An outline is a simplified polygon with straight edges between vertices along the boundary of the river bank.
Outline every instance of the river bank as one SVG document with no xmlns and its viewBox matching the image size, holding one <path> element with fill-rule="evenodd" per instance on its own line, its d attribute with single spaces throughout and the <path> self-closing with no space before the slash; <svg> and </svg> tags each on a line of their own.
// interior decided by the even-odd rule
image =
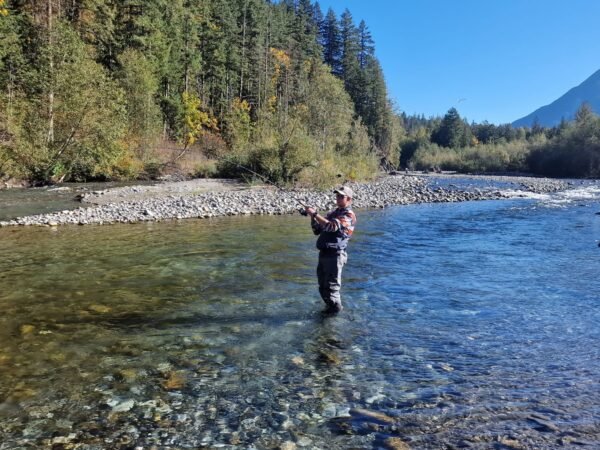
<svg viewBox="0 0 600 450">
<path fill-rule="evenodd" d="M 332 207 L 332 197 L 330 192 L 297 189 L 284 192 L 271 186 L 251 186 L 232 180 L 215 180 L 197 179 L 178 182 L 169 182 L 153 185 L 126 186 L 86 192 L 79 196 L 84 206 L 71 210 L 26 216 L 0 222 L 0 226 L 53 226 L 69 224 L 89 225 L 94 224 L 131 223 L 191 218 L 206 218 L 237 215 L 278 215 L 295 213 L 300 207 L 298 201 L 324 211 Z M 482 200 L 494 200 L 514 197 L 526 192 L 539 194 L 564 190 L 572 186 L 572 182 L 545 178 L 435 174 L 430 175 L 403 174 L 399 175 L 386 175 L 371 183 L 348 183 L 355 191 L 354 208 L 382 208 L 390 206 L 423 203 L 456 202 Z M 453 180 L 478 180 L 481 186 L 453 184 Z"/>
</svg>

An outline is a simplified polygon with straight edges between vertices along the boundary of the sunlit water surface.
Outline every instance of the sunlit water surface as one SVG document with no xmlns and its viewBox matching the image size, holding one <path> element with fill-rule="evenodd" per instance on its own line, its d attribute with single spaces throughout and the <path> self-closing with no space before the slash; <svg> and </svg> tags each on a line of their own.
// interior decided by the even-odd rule
<svg viewBox="0 0 600 450">
<path fill-rule="evenodd" d="M 414 448 L 492 448 L 518 444 L 525 448 L 600 447 L 600 263 L 600 190 L 591 189 L 574 195 L 543 196 L 534 199 L 395 207 L 384 210 L 358 211 L 359 222 L 344 275 L 343 297 L 346 308 L 339 317 L 323 318 L 316 288 L 314 239 L 305 218 L 299 216 L 230 218 L 132 225 L 0 229 L 0 449 L 54 446 L 83 448 L 214 448 L 275 448 L 292 443 L 303 448 L 387 448 L 402 441 Z"/>
</svg>

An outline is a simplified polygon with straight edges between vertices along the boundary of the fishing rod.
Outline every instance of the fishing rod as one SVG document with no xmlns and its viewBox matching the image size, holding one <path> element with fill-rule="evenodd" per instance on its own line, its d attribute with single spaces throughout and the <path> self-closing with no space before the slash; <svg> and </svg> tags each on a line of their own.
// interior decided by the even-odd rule
<svg viewBox="0 0 600 450">
<path fill-rule="evenodd" d="M 300 210 L 300 215 L 306 215 L 307 204 L 306 205 L 293 195 L 287 190 L 283 188 L 276 183 L 270 180 L 265 176 L 228 158 L 224 157 L 219 159 L 221 159 L 233 164 L 238 167 L 258 177 L 265 182 L 273 186 L 290 197 L 299 204 L 304 209 Z"/>
</svg>

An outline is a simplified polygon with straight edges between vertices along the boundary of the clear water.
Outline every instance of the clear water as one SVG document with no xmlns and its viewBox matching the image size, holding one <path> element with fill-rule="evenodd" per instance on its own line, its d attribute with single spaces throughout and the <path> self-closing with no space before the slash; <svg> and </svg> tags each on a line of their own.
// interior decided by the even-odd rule
<svg viewBox="0 0 600 450">
<path fill-rule="evenodd" d="M 81 183 L 63 183 L 57 186 L 49 186 L 34 188 L 22 188 L 0 189 L 0 221 L 6 221 L 23 216 L 48 213 L 66 210 L 76 209 L 82 205 L 77 196 L 90 191 L 107 189 L 113 187 L 126 186 L 134 184 L 151 184 L 150 182 L 103 182 Z"/>
<path fill-rule="evenodd" d="M 344 313 L 334 318 L 323 318 L 316 288 L 314 238 L 304 217 L 247 217 L 132 225 L 0 229 L 0 449 L 70 445 L 79 448 L 235 448 L 275 448 L 290 442 L 305 448 L 390 448 L 396 438 L 415 448 L 585 448 L 600 447 L 600 281 L 598 274 L 600 255 L 600 188 L 576 193 L 544 196 L 532 199 L 409 206 L 358 212 L 359 224 L 351 246 L 343 285 Z"/>
</svg>

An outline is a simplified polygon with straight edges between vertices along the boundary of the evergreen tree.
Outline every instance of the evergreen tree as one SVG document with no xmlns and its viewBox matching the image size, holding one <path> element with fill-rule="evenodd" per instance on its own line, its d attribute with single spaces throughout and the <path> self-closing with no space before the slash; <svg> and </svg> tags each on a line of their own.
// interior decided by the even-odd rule
<svg viewBox="0 0 600 450">
<path fill-rule="evenodd" d="M 289 23 L 291 27 L 289 31 L 289 38 L 287 47 L 290 51 L 290 55 L 294 63 L 294 74 L 300 73 L 305 62 L 309 59 L 314 58 L 319 56 L 321 52 L 317 42 L 318 32 L 318 28 L 314 20 L 313 13 L 313 8 L 310 0 L 299 0 L 296 7 L 295 14 L 289 18 Z"/>
<path fill-rule="evenodd" d="M 594 122 L 597 117 L 593 112 L 589 103 L 585 102 L 577 109 L 575 116 L 575 125 L 580 128 L 588 126 Z"/>
<path fill-rule="evenodd" d="M 528 138 L 538 136 L 544 134 L 544 127 L 540 125 L 539 119 L 535 116 L 529 135 L 528 133 Z"/>
<path fill-rule="evenodd" d="M 359 25 L 358 29 L 359 49 L 358 58 L 361 69 L 365 69 L 368 61 L 374 57 L 374 42 L 372 38 L 371 34 L 364 20 L 362 20 Z"/>
<path fill-rule="evenodd" d="M 127 142 L 138 155 L 143 162 L 147 162 L 151 157 L 151 151 L 154 147 L 161 125 L 161 112 L 156 100 L 158 92 L 159 84 L 152 65 L 145 56 L 136 50 L 128 49 L 119 58 L 120 69 L 118 73 L 119 83 L 123 89 L 127 119 Z"/>
<path fill-rule="evenodd" d="M 204 21 L 202 25 L 200 50 L 203 58 L 204 66 L 199 83 L 199 90 L 202 103 L 209 107 L 220 118 L 228 109 L 230 102 L 239 92 L 240 56 L 240 48 L 238 44 L 239 29 L 236 15 L 230 2 L 226 0 L 212 0 L 212 4 L 208 14 L 209 19 Z"/>
<path fill-rule="evenodd" d="M 321 31 L 324 21 L 325 17 L 321 8 L 319 2 L 315 2 L 312 8 L 312 12 L 313 22 L 315 28 L 317 32 L 317 40 L 320 46 L 322 45 L 321 38 Z"/>
<path fill-rule="evenodd" d="M 433 142 L 443 147 L 458 148 L 465 145 L 465 126 L 456 108 L 450 108 L 444 117 L 439 127 L 432 135 L 432 142 Z"/>
<path fill-rule="evenodd" d="M 242 68 L 246 63 L 247 71 L 247 76 L 242 79 L 244 86 L 242 92 L 241 98 L 247 101 L 251 108 L 250 112 L 256 113 L 263 105 L 268 95 L 269 59 L 270 35 L 270 26 L 271 8 L 267 6 L 263 0 L 250 0 L 246 14 L 246 40 L 245 42 L 247 50 L 244 58 L 242 62 Z"/>
<path fill-rule="evenodd" d="M 332 68 L 332 71 L 335 75 L 342 76 L 341 57 L 341 36 L 338 21 L 334 11 L 330 7 L 320 29 L 320 42 L 323 49 L 323 61 Z"/>
<path fill-rule="evenodd" d="M 485 121 L 480 124 L 472 124 L 471 129 L 478 142 L 485 144 L 491 143 L 495 142 L 498 137 L 497 131 L 494 125 Z"/>
<path fill-rule="evenodd" d="M 360 72 L 361 73 L 358 57 L 360 50 L 360 44 L 358 32 L 350 12 L 347 8 L 343 13 L 340 20 L 341 66 L 341 76 L 344 81 L 346 89 L 355 102 L 359 95 L 361 88 Z"/>
<path fill-rule="evenodd" d="M 315 16 L 315 10 L 310 0 L 299 0 L 295 21 L 295 29 L 301 52 L 299 53 L 302 60 L 318 57 L 322 52 L 318 43 L 319 24 Z"/>
</svg>

